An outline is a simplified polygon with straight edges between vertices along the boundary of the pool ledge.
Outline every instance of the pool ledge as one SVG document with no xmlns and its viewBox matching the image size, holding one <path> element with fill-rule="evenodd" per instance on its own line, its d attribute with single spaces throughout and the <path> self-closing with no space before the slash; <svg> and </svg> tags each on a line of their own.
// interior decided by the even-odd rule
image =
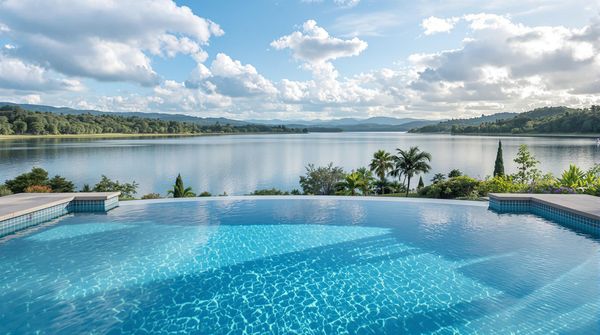
<svg viewBox="0 0 600 335">
<path fill-rule="evenodd" d="M 24 193 L 0 197 L 0 237 L 14 233 L 18 231 L 70 213 L 81 212 L 106 212 L 118 206 L 119 205 L 118 198 L 121 192 L 83 192 L 81 193 Z"/>
<path fill-rule="evenodd" d="M 526 212 L 538 215 L 548 219 L 555 220 L 567 225 L 576 226 L 595 233 L 600 233 L 600 197 L 580 194 L 489 194 L 489 208 L 498 212 L 505 213 L 522 213 Z"/>
</svg>

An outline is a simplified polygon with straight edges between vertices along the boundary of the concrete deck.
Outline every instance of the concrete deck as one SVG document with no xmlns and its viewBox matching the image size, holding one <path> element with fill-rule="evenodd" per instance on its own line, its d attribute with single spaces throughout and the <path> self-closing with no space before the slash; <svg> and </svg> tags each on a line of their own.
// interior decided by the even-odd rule
<svg viewBox="0 0 600 335">
<path fill-rule="evenodd" d="M 64 203 L 68 203 L 72 201 L 99 200 L 107 200 L 119 196 L 121 192 L 83 192 L 81 193 L 24 193 L 0 197 L 0 221 L 6 220 L 41 210 Z"/>
<path fill-rule="evenodd" d="M 539 203 L 568 212 L 592 219 L 600 221 L 600 197 L 580 194 L 506 194 L 489 194 L 489 198 L 500 201 L 530 201 Z"/>
</svg>

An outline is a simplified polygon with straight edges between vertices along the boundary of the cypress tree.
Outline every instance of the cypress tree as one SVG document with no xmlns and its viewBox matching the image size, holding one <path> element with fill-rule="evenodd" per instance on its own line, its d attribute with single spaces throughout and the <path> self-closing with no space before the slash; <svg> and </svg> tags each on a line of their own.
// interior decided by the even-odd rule
<svg viewBox="0 0 600 335">
<path fill-rule="evenodd" d="M 418 184 L 417 189 L 423 188 L 425 186 L 424 183 L 422 176 L 420 176 Z"/>
<path fill-rule="evenodd" d="M 495 162 L 494 173 L 493 172 L 494 177 L 499 176 L 503 176 L 505 175 L 503 159 L 502 143 L 499 140 L 499 144 L 496 158 Z"/>
</svg>

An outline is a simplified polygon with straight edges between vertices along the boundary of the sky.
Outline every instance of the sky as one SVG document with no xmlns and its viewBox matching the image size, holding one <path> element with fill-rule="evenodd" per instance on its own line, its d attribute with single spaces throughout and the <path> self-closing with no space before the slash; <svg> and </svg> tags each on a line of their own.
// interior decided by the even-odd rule
<svg viewBox="0 0 600 335">
<path fill-rule="evenodd" d="M 600 0 L 297 0 L 194 0 L 182 1 L 160 0 L 0 0 L 0 101 L 113 111 L 180 113 L 203 117 L 219 116 L 237 119 L 281 119 L 296 120 L 383 116 L 440 119 L 476 116 L 501 112 L 521 112 L 544 106 L 586 107 L 600 102 Z"/>
</svg>

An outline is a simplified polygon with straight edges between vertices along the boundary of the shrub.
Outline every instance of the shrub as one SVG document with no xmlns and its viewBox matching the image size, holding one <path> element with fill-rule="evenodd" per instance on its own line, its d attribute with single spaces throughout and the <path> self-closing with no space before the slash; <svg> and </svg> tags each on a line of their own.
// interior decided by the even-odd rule
<svg viewBox="0 0 600 335">
<path fill-rule="evenodd" d="M 20 193 L 25 192 L 26 187 L 37 185 L 37 186 L 44 185 L 48 185 L 48 172 L 41 168 L 34 167 L 30 172 L 24 173 L 18 176 L 11 180 L 6 180 L 5 185 L 14 193 Z"/>
<path fill-rule="evenodd" d="M 253 195 L 263 196 L 268 195 L 289 195 L 289 193 L 273 188 L 271 189 L 267 189 L 257 190 L 250 194 Z"/>
<path fill-rule="evenodd" d="M 478 194 L 478 188 L 481 182 L 475 179 L 465 176 L 459 176 L 424 187 L 418 191 L 418 195 L 430 198 L 435 198 L 450 199 L 468 197 L 466 198 L 471 198 Z"/>
<path fill-rule="evenodd" d="M 483 181 L 482 181 L 478 189 L 480 194 L 485 196 L 489 193 L 522 193 L 526 191 L 528 187 L 528 185 L 516 182 L 512 177 L 508 176 L 497 176 Z"/>
<path fill-rule="evenodd" d="M 74 183 L 70 181 L 65 178 L 58 175 L 57 175 L 50 179 L 48 183 L 53 192 L 60 193 L 67 193 L 74 192 L 75 188 Z"/>
<path fill-rule="evenodd" d="M 24 190 L 26 194 L 27 193 L 50 193 L 53 191 L 52 190 L 49 186 L 45 185 L 33 185 L 29 186 Z"/>
<path fill-rule="evenodd" d="M 209 192 L 205 191 L 201 193 L 197 196 L 202 197 L 209 197 L 213 195 Z"/>
<path fill-rule="evenodd" d="M 155 199 L 160 199 L 161 197 L 162 196 L 158 193 L 148 193 L 150 194 L 146 194 L 141 197 L 142 200 Z"/>
<path fill-rule="evenodd" d="M 118 197 L 122 200 L 128 200 L 133 199 L 137 189 L 138 185 L 135 181 L 131 183 L 121 183 L 118 181 L 114 181 L 110 179 L 106 176 L 102 174 L 101 180 L 93 188 L 93 192 L 121 192 L 121 195 Z"/>
<path fill-rule="evenodd" d="M 14 193 L 5 185 L 0 185 L 0 197 L 10 195 Z"/>
</svg>

